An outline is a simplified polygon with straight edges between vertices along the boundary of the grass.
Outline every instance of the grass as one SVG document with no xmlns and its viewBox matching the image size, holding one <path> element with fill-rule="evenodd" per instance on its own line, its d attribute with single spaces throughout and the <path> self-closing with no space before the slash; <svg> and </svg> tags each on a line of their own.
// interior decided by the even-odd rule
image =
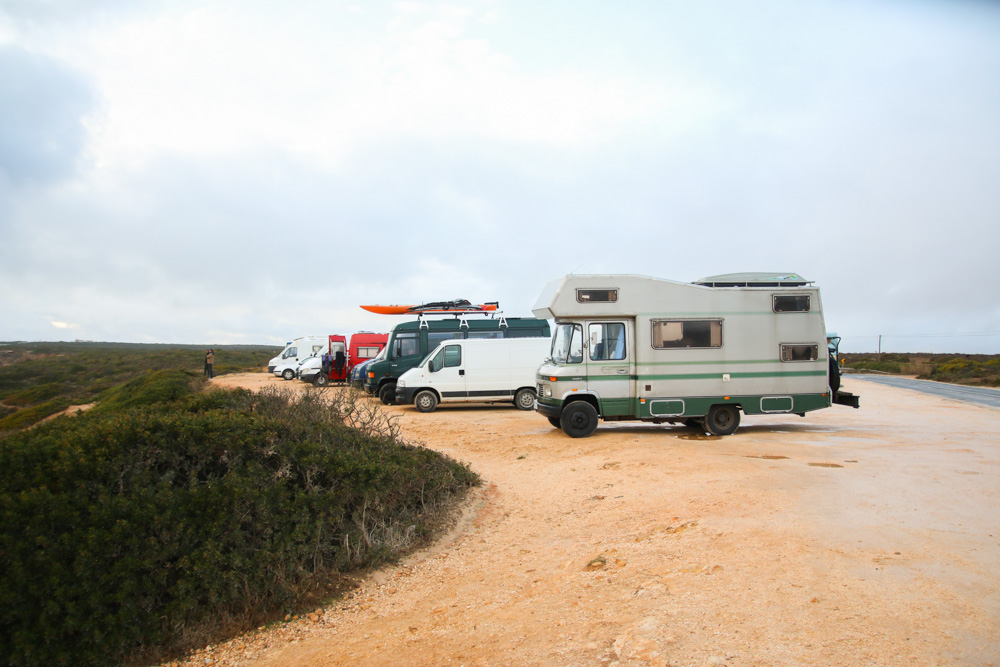
<svg viewBox="0 0 1000 667">
<path fill-rule="evenodd" d="M 106 343 L 0 343 L 0 433 L 9 432 L 32 425 L 73 405 L 89 404 L 99 400 L 104 393 L 148 373 L 163 370 L 187 371 L 194 382 L 203 375 L 205 346 Z M 282 348 L 263 346 L 222 346 L 214 348 L 216 357 L 214 372 L 218 375 L 262 369 Z"/>
</svg>

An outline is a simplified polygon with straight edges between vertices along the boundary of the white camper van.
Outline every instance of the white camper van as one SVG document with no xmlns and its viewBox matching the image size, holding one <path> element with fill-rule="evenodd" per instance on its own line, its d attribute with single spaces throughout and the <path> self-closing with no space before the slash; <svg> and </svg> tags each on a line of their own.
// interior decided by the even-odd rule
<svg viewBox="0 0 1000 667">
<path fill-rule="evenodd" d="M 476 402 L 512 402 L 518 409 L 531 410 L 535 402 L 535 373 L 548 354 L 550 343 L 549 338 L 514 338 L 480 339 L 446 339 L 418 365 L 402 374 L 396 382 L 396 402 L 402 404 L 414 403 L 419 412 L 432 412 L 439 403 Z"/>
<path fill-rule="evenodd" d="M 682 423 L 717 436 L 734 433 L 743 414 L 798 414 L 839 404 L 858 407 L 858 397 L 839 390 L 839 368 L 829 354 L 819 289 L 796 274 L 749 273 L 708 277 L 689 284 L 635 275 L 569 275 L 547 284 L 533 309 L 534 316 L 556 319 L 549 359 L 538 369 L 536 410 L 572 437 L 586 437 L 596 429 L 599 419 Z"/>
<path fill-rule="evenodd" d="M 268 365 L 269 372 L 288 380 L 294 379 L 298 363 L 328 346 L 328 340 L 326 336 L 306 336 L 295 339 L 288 344 L 281 354 L 271 359 Z"/>
</svg>

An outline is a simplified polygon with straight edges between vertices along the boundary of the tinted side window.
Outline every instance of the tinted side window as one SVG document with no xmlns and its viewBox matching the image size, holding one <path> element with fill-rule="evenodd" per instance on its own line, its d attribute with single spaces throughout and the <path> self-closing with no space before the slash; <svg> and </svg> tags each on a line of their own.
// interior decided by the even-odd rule
<svg viewBox="0 0 1000 667">
<path fill-rule="evenodd" d="M 773 295 L 773 312 L 806 312 L 810 310 L 810 295 Z"/>
<path fill-rule="evenodd" d="M 458 345 L 446 345 L 444 348 L 444 367 L 456 367 L 461 365 L 462 358 L 461 355 L 462 348 Z"/>
<path fill-rule="evenodd" d="M 818 346 L 807 344 L 781 344 L 781 359 L 783 362 L 794 361 L 814 361 L 818 359 Z"/>
<path fill-rule="evenodd" d="M 652 343 L 654 348 L 661 349 L 684 348 L 713 348 L 722 347 L 722 320 L 654 320 L 652 324 Z"/>
<path fill-rule="evenodd" d="M 393 345 L 391 357 L 396 358 L 414 355 L 419 353 L 419 342 L 416 333 L 401 333 L 396 335 Z"/>
<path fill-rule="evenodd" d="M 591 302 L 616 302 L 618 295 L 618 289 L 577 289 L 576 293 L 578 302 L 584 303 Z"/>
</svg>

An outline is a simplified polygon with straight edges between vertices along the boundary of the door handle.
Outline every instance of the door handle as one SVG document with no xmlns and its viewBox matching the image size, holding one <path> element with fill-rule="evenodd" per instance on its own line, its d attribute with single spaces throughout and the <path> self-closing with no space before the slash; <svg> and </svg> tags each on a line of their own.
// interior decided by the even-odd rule
<svg viewBox="0 0 1000 667">
<path fill-rule="evenodd" d="M 466 375 L 465 374 L 465 370 L 464 369 L 460 369 L 459 371 L 459 375 L 462 376 Z"/>
</svg>

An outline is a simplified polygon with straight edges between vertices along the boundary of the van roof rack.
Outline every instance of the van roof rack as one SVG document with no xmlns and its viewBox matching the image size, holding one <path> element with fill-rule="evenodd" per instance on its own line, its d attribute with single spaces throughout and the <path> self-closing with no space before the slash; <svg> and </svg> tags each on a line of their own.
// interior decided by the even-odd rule
<svg viewBox="0 0 1000 667">
<path fill-rule="evenodd" d="M 799 287 L 811 284 L 814 281 L 809 281 L 795 273 L 785 273 L 748 272 L 744 273 L 733 273 L 706 277 L 696 280 L 693 284 L 709 287 Z"/>
</svg>

